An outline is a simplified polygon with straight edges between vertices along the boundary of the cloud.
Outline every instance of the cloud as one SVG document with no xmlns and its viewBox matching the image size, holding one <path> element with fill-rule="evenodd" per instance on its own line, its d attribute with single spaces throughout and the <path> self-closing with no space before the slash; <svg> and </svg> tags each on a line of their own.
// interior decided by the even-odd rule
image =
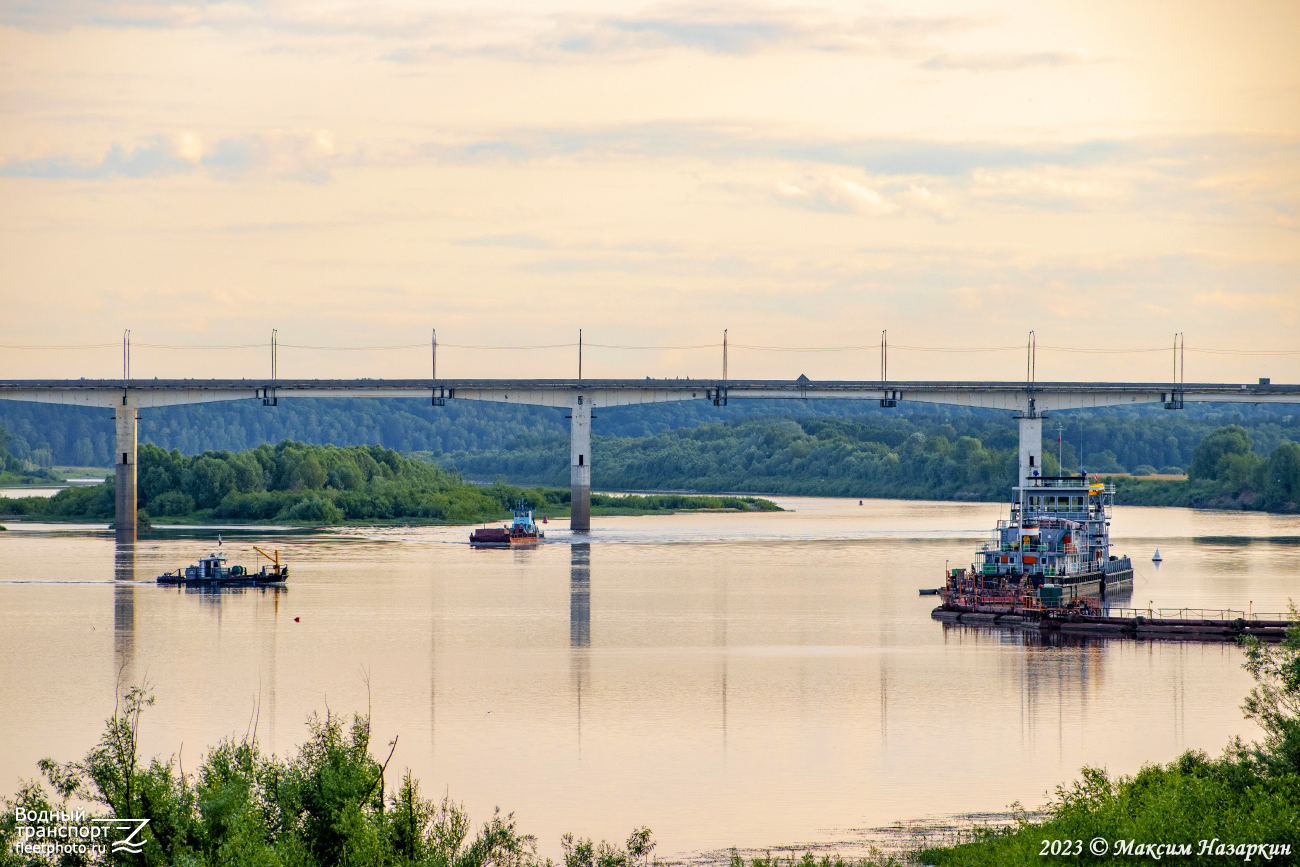
<svg viewBox="0 0 1300 867">
<path fill-rule="evenodd" d="M 451 55 L 488 55 L 522 62 L 562 58 L 629 58 L 679 50 L 743 57 L 765 51 L 845 52 L 911 56 L 929 51 L 928 40 L 990 24 L 989 20 L 962 16 L 888 15 L 845 16 L 828 10 L 738 2 L 709 5 L 655 5 L 631 14 L 446 12 L 397 3 L 352 3 L 238 2 L 207 3 L 164 0 L 29 0 L 0 7 L 0 23 L 29 30 L 65 30 L 75 27 L 145 28 L 204 28 L 262 33 L 280 37 L 367 37 L 396 43 L 385 58 L 400 62 L 415 62 L 427 57 Z"/>
<path fill-rule="evenodd" d="M 187 138 L 158 135 L 149 138 L 143 143 L 129 150 L 117 143 L 113 143 L 99 162 L 80 161 L 69 157 L 58 157 L 12 162 L 0 167 L 0 176 L 21 178 L 98 180 L 117 177 L 144 178 L 191 173 L 196 165 L 192 143 Z"/>
<path fill-rule="evenodd" d="M 326 183 L 330 178 L 330 169 L 341 161 L 332 136 L 327 130 L 314 132 L 287 134 L 279 132 L 224 139 L 216 143 L 212 151 L 202 157 L 201 164 L 214 175 L 222 179 L 231 180 L 250 175 L 281 178 L 312 183 Z"/>
<path fill-rule="evenodd" d="M 1025 143 L 911 138 L 848 138 L 834 139 L 791 136 L 776 128 L 738 124 L 665 121 L 602 127 L 518 129 L 479 139 L 428 142 L 418 147 L 418 155 L 444 162 L 524 161 L 576 156 L 678 156 L 714 161 L 762 160 L 857 167 L 873 175 L 961 177 L 980 169 L 1052 165 L 1086 167 L 1143 157 L 1145 151 L 1158 149 L 1170 154 L 1183 146 L 1178 143 L 1159 143 L 1143 140 L 1102 139 L 1068 142 Z"/>
<path fill-rule="evenodd" d="M 106 180 L 116 178 L 154 178 L 190 174 L 201 171 L 224 180 L 234 180 L 249 176 L 269 177 L 315 183 L 328 182 L 331 168 L 344 161 L 335 146 L 332 136 L 326 130 L 308 133 L 269 133 L 222 139 L 207 149 L 195 134 L 156 135 L 129 149 L 115 142 L 98 162 L 63 156 L 11 162 L 0 166 L 0 177 L 48 179 Z"/>
<path fill-rule="evenodd" d="M 815 211 L 838 213 L 854 213 L 872 216 L 887 216 L 899 210 L 898 206 L 867 185 L 836 175 L 825 178 L 808 177 L 796 184 L 781 182 L 776 185 L 776 198 L 783 203 Z"/>
<path fill-rule="evenodd" d="M 551 242 L 534 235 L 524 234 L 500 234 L 459 239 L 452 241 L 452 245 L 470 247 L 491 247 L 536 250 L 552 249 L 555 245 Z"/>
<path fill-rule="evenodd" d="M 919 64 L 920 68 L 936 71 L 957 70 L 980 72 L 1002 72 L 1044 67 L 1052 68 L 1085 65 L 1096 61 L 1079 52 L 1061 51 L 1042 51 L 1038 52 L 994 52 L 971 54 L 936 54 Z"/>
</svg>

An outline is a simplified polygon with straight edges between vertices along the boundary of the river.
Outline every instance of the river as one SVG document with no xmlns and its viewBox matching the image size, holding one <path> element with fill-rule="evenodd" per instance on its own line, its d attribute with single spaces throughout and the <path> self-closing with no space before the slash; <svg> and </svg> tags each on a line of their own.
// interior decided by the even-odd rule
<svg viewBox="0 0 1300 867">
<path fill-rule="evenodd" d="M 499 804 L 554 857 L 562 832 L 621 841 L 635 825 L 653 828 L 660 858 L 686 858 L 732 846 L 752 849 L 815 846 L 851 853 L 889 824 L 1040 805 L 1086 763 L 1126 774 L 1194 747 L 1216 755 L 1233 735 L 1257 736 L 1238 708 L 1251 683 L 1234 645 L 1096 640 L 1054 648 L 1005 632 L 946 627 L 928 617 L 935 600 L 916 591 L 939 584 L 945 561 L 964 566 L 1005 505 L 776 497 L 787 513 L 596 518 L 590 535 L 575 536 L 561 520 L 548 525 L 548 544 L 529 551 L 473 551 L 465 527 L 348 529 L 313 535 L 224 535 L 230 562 L 253 565 L 252 543 L 277 549 L 292 568 L 288 589 L 211 594 L 154 586 L 156 575 L 196 561 L 216 540 L 149 539 L 116 565 L 112 537 L 104 528 L 11 523 L 0 540 L 0 791 L 11 795 L 42 758 L 78 759 L 97 741 L 119 680 L 149 683 L 158 699 L 142 719 L 144 755 L 180 755 L 191 770 L 205 747 L 256 725 L 260 743 L 283 756 L 302 741 L 311 711 L 372 711 L 376 754 L 399 736 L 392 767 L 412 769 L 430 797 L 450 793 L 480 822 Z M 1135 560 L 1135 606 L 1284 610 L 1297 591 L 1300 517 L 1116 507 L 1112 524 L 1117 549 Z M 1157 545 L 1165 559 L 1158 570 L 1149 560 Z"/>
</svg>

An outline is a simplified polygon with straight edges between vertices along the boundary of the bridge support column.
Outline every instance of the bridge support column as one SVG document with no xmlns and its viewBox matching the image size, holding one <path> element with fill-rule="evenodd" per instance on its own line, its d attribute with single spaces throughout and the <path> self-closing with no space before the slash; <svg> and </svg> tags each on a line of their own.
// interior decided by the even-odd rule
<svg viewBox="0 0 1300 867">
<path fill-rule="evenodd" d="M 1042 464 L 1042 417 L 1035 413 L 1032 418 L 1023 415 L 1018 418 L 1019 426 L 1019 467 L 1018 486 L 1024 487 L 1029 484 L 1028 480 L 1033 478 L 1036 469 L 1041 477 L 1044 471 Z"/>
<path fill-rule="evenodd" d="M 115 538 L 117 542 L 133 544 L 136 540 L 137 508 L 137 408 L 131 405 L 120 405 L 115 407 L 116 415 L 115 482 Z"/>
<path fill-rule="evenodd" d="M 583 396 L 579 396 L 577 404 L 572 407 L 571 418 L 571 529 L 578 531 L 590 530 L 591 431 L 591 404 L 584 402 Z"/>
</svg>

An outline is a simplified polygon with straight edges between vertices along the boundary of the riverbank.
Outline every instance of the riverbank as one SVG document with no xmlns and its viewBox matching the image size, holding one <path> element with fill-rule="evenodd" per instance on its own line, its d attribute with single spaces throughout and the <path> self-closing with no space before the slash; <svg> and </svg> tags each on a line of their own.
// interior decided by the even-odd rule
<svg viewBox="0 0 1300 867">
<path fill-rule="evenodd" d="M 702 512 L 773 512 L 783 510 L 771 500 L 750 496 L 718 496 L 674 494 L 592 494 L 591 515 L 632 517 Z M 140 512 L 139 529 L 149 531 L 156 522 L 171 526 L 210 526 L 216 523 L 237 526 L 293 527 L 313 528 L 343 524 L 359 527 L 425 526 L 451 526 L 507 520 L 510 515 L 509 509 L 501 508 L 474 521 L 412 517 L 341 519 L 337 520 L 298 521 L 276 517 L 253 519 L 233 518 L 217 509 L 198 510 L 182 515 L 150 515 L 145 509 Z M 17 500 L 0 499 L 0 517 L 15 521 L 32 520 L 48 523 L 82 524 L 91 516 L 58 514 L 57 509 L 42 509 L 44 502 L 52 501 L 54 497 L 30 497 Z M 570 517 L 570 507 L 564 502 L 554 501 L 568 498 L 568 492 L 555 489 L 511 489 L 506 486 L 506 498 L 514 494 L 513 502 L 523 501 L 533 507 L 536 519 L 566 519 Z M 308 496 L 294 500 L 286 498 L 276 514 L 292 513 Z"/>
</svg>

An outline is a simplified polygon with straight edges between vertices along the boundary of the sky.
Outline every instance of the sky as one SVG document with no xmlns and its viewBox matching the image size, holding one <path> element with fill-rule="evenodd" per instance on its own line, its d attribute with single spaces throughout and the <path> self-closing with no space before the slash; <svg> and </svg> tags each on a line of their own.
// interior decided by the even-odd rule
<svg viewBox="0 0 1300 867">
<path fill-rule="evenodd" d="M 1037 380 L 1169 380 L 1175 332 L 1185 334 L 1187 381 L 1300 382 L 1300 3 L 1108 2 L 707 3 L 159 2 L 152 0 L 3 0 L 0 20 L 0 378 L 121 376 L 124 330 L 130 329 L 132 377 L 267 376 L 271 330 L 277 329 L 280 376 L 429 376 L 431 331 L 437 328 L 439 377 L 574 377 L 581 328 L 585 377 L 721 376 L 724 328 L 730 378 L 878 379 L 881 331 L 888 330 L 890 379 L 1024 379 L 1028 333 L 1035 332 Z"/>
</svg>

